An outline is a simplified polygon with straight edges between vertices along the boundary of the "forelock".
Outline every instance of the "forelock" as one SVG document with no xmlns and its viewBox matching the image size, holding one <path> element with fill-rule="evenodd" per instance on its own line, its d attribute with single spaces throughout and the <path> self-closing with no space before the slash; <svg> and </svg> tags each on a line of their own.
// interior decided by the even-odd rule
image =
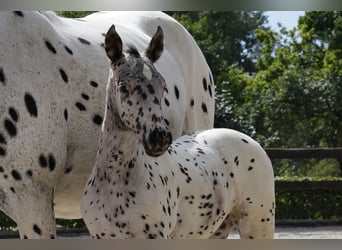
<svg viewBox="0 0 342 250">
<path fill-rule="evenodd" d="M 131 55 L 137 58 L 140 58 L 140 54 L 137 49 L 133 44 L 129 44 L 128 43 L 126 52 Z"/>
</svg>

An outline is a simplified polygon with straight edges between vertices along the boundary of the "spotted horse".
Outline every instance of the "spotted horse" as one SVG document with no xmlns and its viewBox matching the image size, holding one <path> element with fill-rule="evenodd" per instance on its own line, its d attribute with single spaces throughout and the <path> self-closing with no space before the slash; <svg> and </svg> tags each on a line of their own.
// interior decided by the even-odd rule
<svg viewBox="0 0 342 250">
<path fill-rule="evenodd" d="M 170 17 L 160 12 L 100 12 L 78 19 L 61 18 L 52 12 L 1 12 L 0 13 L 0 192 L 0 209 L 13 219 L 18 225 L 21 238 L 52 238 L 56 237 L 55 218 L 81 218 L 80 205 L 85 185 L 94 165 L 99 137 L 105 109 L 106 86 L 110 69 L 104 47 L 104 35 L 113 22 L 121 35 L 124 50 L 130 49 L 129 44 L 135 44 L 137 51 L 144 51 L 149 45 L 149 53 L 154 56 L 159 53 L 161 46 L 165 48 L 163 54 L 155 65 L 157 71 L 163 75 L 166 83 L 164 96 L 160 103 L 163 107 L 173 139 L 195 129 L 205 129 L 213 126 L 214 110 L 214 84 L 210 70 L 202 53 L 192 37 L 180 24 Z M 126 76 L 137 79 L 151 78 L 152 71 L 147 70 L 144 75 L 138 75 L 133 71 L 128 71 Z M 153 88 L 149 88 L 140 94 L 146 98 L 154 92 Z M 156 32 L 159 25 L 164 33 Z M 137 104 L 127 102 L 128 108 Z"/>
<path fill-rule="evenodd" d="M 167 94 L 165 81 L 161 73 L 157 71 L 153 64 L 159 58 L 159 53 L 154 56 L 147 51 L 144 55 L 139 53 L 133 48 L 127 53 L 123 52 L 121 40 L 113 25 L 107 33 L 105 46 L 112 65 L 112 73 L 107 87 L 106 108 L 95 165 L 84 192 L 81 209 L 84 220 L 92 236 L 98 238 L 227 238 L 232 228 L 236 226 L 242 238 L 272 238 L 274 233 L 274 219 L 275 213 L 273 168 L 268 156 L 258 143 L 251 138 L 235 130 L 223 129 L 210 129 L 190 133 L 177 139 L 171 144 L 172 133 L 162 105 L 163 95 Z M 132 70 L 137 75 L 145 76 L 137 79 L 127 76 Z"/>
</svg>

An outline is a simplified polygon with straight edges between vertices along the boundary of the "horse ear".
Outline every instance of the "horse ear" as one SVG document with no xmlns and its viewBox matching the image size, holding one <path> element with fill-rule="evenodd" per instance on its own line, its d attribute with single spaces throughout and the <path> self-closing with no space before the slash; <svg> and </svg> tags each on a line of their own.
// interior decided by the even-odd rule
<svg viewBox="0 0 342 250">
<path fill-rule="evenodd" d="M 122 55 L 122 41 L 120 37 L 116 31 L 114 25 L 112 25 L 107 32 L 105 38 L 105 48 L 107 55 L 114 64 L 118 59 L 120 59 Z"/>
<path fill-rule="evenodd" d="M 160 26 L 158 26 L 157 30 L 153 37 L 152 38 L 148 47 L 145 52 L 146 57 L 150 59 L 153 63 L 159 59 L 163 51 L 164 47 L 164 37 L 163 32 Z"/>
</svg>

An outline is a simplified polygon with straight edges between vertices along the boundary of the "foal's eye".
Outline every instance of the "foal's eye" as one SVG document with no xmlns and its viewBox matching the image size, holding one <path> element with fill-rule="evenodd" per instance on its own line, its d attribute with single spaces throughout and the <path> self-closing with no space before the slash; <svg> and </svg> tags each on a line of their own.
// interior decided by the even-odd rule
<svg viewBox="0 0 342 250">
<path fill-rule="evenodd" d="M 121 94 L 128 95 L 129 93 L 129 91 L 126 84 L 121 84 L 123 83 L 119 84 L 118 88 Z"/>
</svg>

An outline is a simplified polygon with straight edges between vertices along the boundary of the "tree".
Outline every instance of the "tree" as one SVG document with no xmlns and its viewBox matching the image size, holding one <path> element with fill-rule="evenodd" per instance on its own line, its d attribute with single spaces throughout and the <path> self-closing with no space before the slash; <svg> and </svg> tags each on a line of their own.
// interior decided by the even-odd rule
<svg viewBox="0 0 342 250">
<path fill-rule="evenodd" d="M 204 11 L 205 12 L 167 12 L 184 25 L 194 37 L 203 52 L 214 75 L 216 87 L 216 100 L 215 127 L 229 127 L 244 131 L 247 126 L 241 116 L 236 115 L 236 108 L 240 106 L 244 103 L 244 99 L 242 98 L 248 75 L 255 74 L 257 69 L 255 64 L 260 54 L 260 46 L 257 42 L 255 31 L 256 27 L 262 30 L 266 30 L 267 19 L 263 12 Z"/>
<path fill-rule="evenodd" d="M 342 146 L 342 56 L 341 39 L 342 29 L 341 12 L 308 12 L 300 18 L 298 27 L 289 31 L 283 28 L 279 34 L 270 30 L 256 30 L 258 40 L 262 45 L 262 53 L 257 63 L 258 72 L 255 76 L 248 78 L 244 93 L 244 104 L 237 109 L 236 113 L 241 115 L 245 113 L 244 120 L 247 125 L 254 127 L 255 138 L 265 146 L 276 147 L 333 147 Z"/>
</svg>

